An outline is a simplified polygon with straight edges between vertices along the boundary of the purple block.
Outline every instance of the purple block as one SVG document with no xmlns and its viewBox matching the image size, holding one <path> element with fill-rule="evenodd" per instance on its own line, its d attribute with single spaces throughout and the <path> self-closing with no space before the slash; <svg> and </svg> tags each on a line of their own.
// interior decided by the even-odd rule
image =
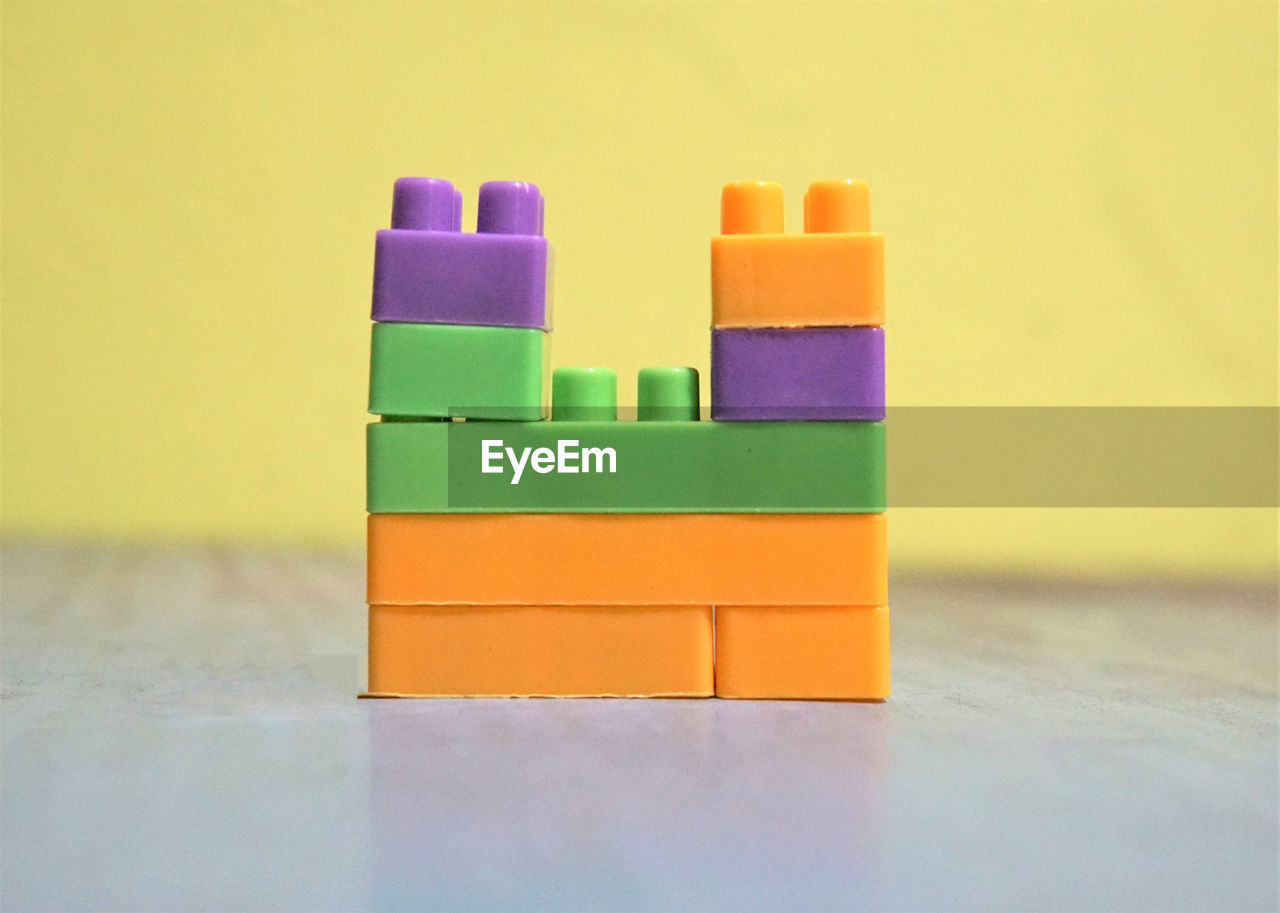
<svg viewBox="0 0 1280 913">
<path fill-rule="evenodd" d="M 461 196 L 447 180 L 410 177 L 397 180 L 393 197 L 392 228 L 376 233 L 372 318 L 377 321 L 519 327 L 549 329 L 548 286 L 549 245 L 542 236 L 544 203 L 536 185 L 520 182 L 488 182 L 480 188 L 476 234 L 461 232 Z"/>
<path fill-rule="evenodd" d="M 810 327 L 802 328 L 729 328 L 712 330 L 711 374 L 712 419 L 727 421 L 771 421 L 816 420 L 877 421 L 885 418 L 884 334 L 881 327 Z"/>
</svg>

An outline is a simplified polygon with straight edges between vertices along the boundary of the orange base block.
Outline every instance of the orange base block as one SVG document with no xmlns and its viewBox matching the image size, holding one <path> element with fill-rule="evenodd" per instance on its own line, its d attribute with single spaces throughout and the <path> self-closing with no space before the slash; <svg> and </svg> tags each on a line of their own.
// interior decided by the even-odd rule
<svg viewBox="0 0 1280 913">
<path fill-rule="evenodd" d="M 672 605 L 882 605 L 888 601 L 885 514 L 371 514 L 368 518 L 368 603 L 374 605 Z"/>
<path fill-rule="evenodd" d="M 369 617 L 369 692 L 384 696 L 551 696 L 708 697 L 713 691 L 712 608 L 705 606 L 647 607 L 483 606 L 424 606 L 372 605 Z"/>
<path fill-rule="evenodd" d="M 716 652 L 715 695 L 728 698 L 768 698 L 881 700 L 889 695 L 889 607 L 828 607 L 718 606 L 715 617 Z"/>
</svg>

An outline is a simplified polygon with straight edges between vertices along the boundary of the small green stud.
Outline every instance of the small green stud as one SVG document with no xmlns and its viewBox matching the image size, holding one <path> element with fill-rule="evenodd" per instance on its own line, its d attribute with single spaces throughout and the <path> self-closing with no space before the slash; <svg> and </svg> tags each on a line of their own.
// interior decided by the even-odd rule
<svg viewBox="0 0 1280 913">
<path fill-rule="evenodd" d="M 555 369 L 552 379 L 552 420 L 585 421 L 617 421 L 617 383 L 616 374 L 612 369 L 596 367 L 567 367 Z"/>
<path fill-rule="evenodd" d="M 699 419 L 699 377 L 696 369 L 689 367 L 649 367 L 641 370 L 638 375 L 638 404 L 637 419 L 641 421 L 695 421 Z"/>
</svg>

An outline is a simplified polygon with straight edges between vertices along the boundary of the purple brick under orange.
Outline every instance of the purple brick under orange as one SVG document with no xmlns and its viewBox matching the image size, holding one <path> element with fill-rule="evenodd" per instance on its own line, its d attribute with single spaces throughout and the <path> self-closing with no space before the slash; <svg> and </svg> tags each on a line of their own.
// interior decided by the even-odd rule
<svg viewBox="0 0 1280 913">
<path fill-rule="evenodd" d="M 880 327 L 806 327 L 802 328 L 729 328 L 712 330 L 711 377 L 711 418 L 726 421 L 879 421 L 885 417 L 884 334 Z"/>
<path fill-rule="evenodd" d="M 535 185 L 521 182 L 488 182 L 480 189 L 476 233 L 461 233 L 461 197 L 449 181 L 427 178 L 401 178 L 394 187 L 392 229 L 379 231 L 376 239 L 372 316 L 375 321 L 520 327 L 548 329 L 550 325 L 547 292 L 549 247 L 542 235 L 544 200 Z"/>
</svg>

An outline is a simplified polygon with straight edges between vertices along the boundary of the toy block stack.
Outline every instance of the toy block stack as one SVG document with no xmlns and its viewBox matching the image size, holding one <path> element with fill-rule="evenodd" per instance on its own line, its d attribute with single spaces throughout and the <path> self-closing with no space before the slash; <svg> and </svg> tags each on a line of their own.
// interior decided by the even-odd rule
<svg viewBox="0 0 1280 913">
<path fill-rule="evenodd" d="M 446 180 L 404 177 L 395 183 L 391 229 L 378 232 L 375 250 L 370 388 L 370 412 L 391 419 L 479 419 L 536 420 L 542 416 L 542 391 L 546 362 L 544 351 L 550 325 L 547 301 L 549 247 L 543 235 L 543 200 L 536 185 L 516 182 L 489 182 L 480 188 L 476 233 L 461 233 L 461 194 Z"/>
<path fill-rule="evenodd" d="M 618 421 L 615 372 L 605 368 L 561 368 L 552 375 L 550 421 L 542 410 L 550 251 L 542 235 L 542 198 L 530 184 L 484 184 L 475 235 L 460 233 L 460 197 L 447 182 L 416 178 L 397 181 L 391 230 L 379 233 L 375 267 L 370 410 L 382 418 L 368 427 L 369 691 L 384 696 L 698 696 L 881 699 L 888 694 L 887 562 L 885 537 L 881 240 L 867 231 L 865 185 L 828 181 L 810 188 L 803 237 L 781 234 L 781 190 L 770 184 L 734 184 L 725 189 L 722 236 L 713 239 L 712 421 L 701 421 L 698 373 L 690 367 L 646 368 L 639 373 L 636 421 Z"/>
<path fill-rule="evenodd" d="M 712 239 L 712 419 L 721 422 L 782 422 L 881 423 L 885 416 L 883 236 L 870 231 L 868 187 L 862 181 L 834 180 L 813 183 L 804 197 L 804 233 L 790 236 L 783 229 L 783 189 L 773 182 L 729 183 L 721 193 L 721 235 Z M 716 694 L 727 697 L 875 698 L 888 692 L 888 607 L 878 595 L 844 604 L 818 605 L 800 601 L 774 606 L 716 606 Z M 835 522 L 852 525 L 871 523 L 883 528 L 882 513 L 840 515 Z M 871 559 L 877 579 L 888 576 L 884 553 L 852 555 L 843 560 Z"/>
</svg>

